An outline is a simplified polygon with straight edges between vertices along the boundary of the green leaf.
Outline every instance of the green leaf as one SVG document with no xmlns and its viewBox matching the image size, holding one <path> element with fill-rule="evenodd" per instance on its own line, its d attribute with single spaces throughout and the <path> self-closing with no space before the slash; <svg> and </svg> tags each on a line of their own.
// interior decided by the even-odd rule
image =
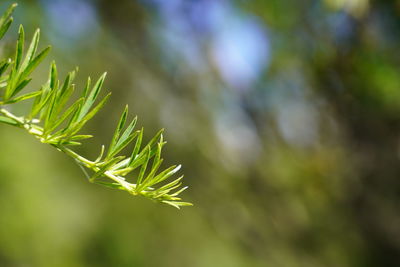
<svg viewBox="0 0 400 267">
<path fill-rule="evenodd" d="M 57 73 L 56 68 L 54 64 L 52 64 L 51 72 L 50 89 L 50 96 L 51 94 L 49 101 L 46 106 L 46 108 L 42 114 L 42 119 L 44 119 L 44 128 L 47 129 L 51 128 L 52 126 L 56 121 L 54 112 L 56 108 L 57 92 L 59 86 L 59 82 L 57 79 Z"/>
<path fill-rule="evenodd" d="M 43 110 L 46 104 L 50 99 L 52 95 L 49 93 L 50 91 L 49 83 L 48 83 L 41 87 L 41 94 L 36 97 L 32 106 L 32 108 L 29 117 L 32 118 L 34 117 L 40 112 L 44 113 Z M 41 118 L 43 117 L 41 113 Z"/>
<path fill-rule="evenodd" d="M 143 129 L 142 129 L 137 141 L 133 152 L 132 153 L 129 165 L 131 167 L 134 169 L 140 166 L 144 163 L 145 153 L 147 153 L 146 149 L 150 149 L 150 158 L 154 156 L 157 150 L 158 149 L 152 149 L 152 148 L 156 143 L 158 139 L 162 136 L 163 129 L 160 130 L 150 141 L 145 147 L 146 148 L 139 153 L 141 140 L 143 132 Z"/>
<path fill-rule="evenodd" d="M 7 102 L 4 103 L 6 104 L 10 104 L 15 103 L 32 98 L 37 96 L 41 94 L 41 91 L 36 91 L 34 92 L 28 93 L 15 98 L 7 101 Z"/>
<path fill-rule="evenodd" d="M 136 156 L 135 160 L 130 163 L 129 167 L 135 169 L 140 166 L 144 163 L 147 156 L 147 153 L 150 153 L 150 158 L 151 156 L 151 148 L 147 146 Z"/>
<path fill-rule="evenodd" d="M 24 60 L 20 68 L 24 70 L 26 68 L 33 58 L 37 50 L 39 40 L 40 36 L 40 31 L 41 30 L 37 29 L 33 37 Z"/>
<path fill-rule="evenodd" d="M 14 18 L 10 17 L 14 9 L 16 8 L 17 4 L 12 4 L 0 18 L 0 39 L 2 38 L 9 28 Z"/>
<path fill-rule="evenodd" d="M 93 135 L 75 135 L 71 137 L 70 140 L 72 141 L 76 141 L 81 140 L 88 139 L 93 137 Z"/>
<path fill-rule="evenodd" d="M 162 172 L 152 179 L 151 182 L 149 182 L 148 186 L 151 186 L 161 182 L 165 180 L 173 175 L 180 170 L 181 166 L 181 165 L 176 166 L 174 165 L 173 165 Z"/>
<path fill-rule="evenodd" d="M 129 126 L 127 127 L 122 135 L 118 140 L 118 141 L 115 145 L 109 156 L 113 156 L 119 152 L 123 149 L 134 140 L 139 133 L 139 131 L 137 131 L 132 134 L 132 132 L 136 124 L 136 119 L 137 118 L 133 119 Z"/>
<path fill-rule="evenodd" d="M 175 193 L 170 194 L 170 196 L 176 199 L 176 195 L 177 196 L 188 188 L 188 186 L 184 186 L 186 187 L 183 187 L 177 191 L 173 192 Z"/>
<path fill-rule="evenodd" d="M 113 188 L 111 189 L 127 190 L 124 187 L 117 183 L 112 183 L 100 181 L 95 181 L 94 183 L 105 186 L 106 187 Z"/>
<path fill-rule="evenodd" d="M 0 122 L 3 123 L 4 123 L 15 126 L 16 125 L 17 125 L 19 124 L 15 121 L 7 117 L 1 116 L 0 114 Z"/>
<path fill-rule="evenodd" d="M 72 131 L 72 129 L 77 122 L 76 123 L 76 118 L 78 117 L 81 107 L 84 101 L 84 98 L 82 97 L 77 101 L 74 103 L 78 103 L 77 106 L 77 107 L 73 112 L 71 116 L 71 118 L 68 123 L 66 127 L 62 130 L 63 133 L 67 133 Z"/>
<path fill-rule="evenodd" d="M 53 123 L 52 126 L 47 129 L 46 128 L 46 132 L 50 133 L 53 131 L 62 123 L 72 114 L 78 110 L 80 105 L 83 101 L 83 99 L 80 99 L 77 101 L 66 110 L 62 115 L 62 116 L 57 119 L 56 122 Z M 59 135 L 64 132 L 64 128 L 57 133 L 53 135 Z"/>
<path fill-rule="evenodd" d="M 19 36 L 17 42 L 16 52 L 15 59 L 15 69 L 18 70 L 20 66 L 21 61 L 23 54 L 24 47 L 24 43 L 25 35 L 24 30 L 22 25 L 20 25 L 18 35 L 19 33 Z"/>
<path fill-rule="evenodd" d="M 144 189 L 152 184 L 153 179 L 158 170 L 161 165 L 163 161 L 161 158 L 161 151 L 162 147 L 165 143 L 161 140 L 159 144 L 158 143 L 158 147 L 155 158 L 154 158 L 152 167 L 150 172 L 143 182 L 138 186 L 137 190 L 140 191 Z"/>
<path fill-rule="evenodd" d="M 39 55 L 33 58 L 34 54 L 36 51 L 39 39 L 39 31 L 36 32 L 31 43 L 24 61 L 21 66 L 22 55 L 23 57 L 24 39 L 24 32 L 22 24 L 19 29 L 19 38 L 18 38 L 14 65 L 10 75 L 7 87 L 4 95 L 4 99 L 7 100 L 20 92 L 26 85 L 30 80 L 28 77 L 29 75 L 45 57 L 49 51 L 51 47 L 48 47 L 42 51 Z"/>
<path fill-rule="evenodd" d="M 137 185 L 140 185 L 142 180 L 144 176 L 144 174 L 147 168 L 148 163 L 150 159 L 150 149 L 148 149 L 147 155 L 145 159 L 144 158 L 144 162 L 140 170 L 139 175 L 137 179 Z"/>
<path fill-rule="evenodd" d="M 114 150 L 114 148 L 119 138 L 121 132 L 125 124 L 127 116 L 128 110 L 128 106 L 126 106 L 121 116 L 116 129 L 112 138 L 112 140 L 110 144 L 108 152 L 107 157 L 110 157 L 112 154 Z"/>
<path fill-rule="evenodd" d="M 86 85 L 82 93 L 82 97 L 86 99 L 88 95 L 89 90 L 91 85 L 91 79 L 92 78 L 88 77 Z"/>
<path fill-rule="evenodd" d="M 3 75 L 3 74 L 7 69 L 11 63 L 12 62 L 11 59 L 6 59 L 2 61 L 1 60 L 0 67 L 0 76 Z"/>
<path fill-rule="evenodd" d="M 156 197 L 158 198 L 167 194 L 171 191 L 179 187 L 180 186 L 180 182 L 183 178 L 183 176 L 180 177 L 165 185 L 156 190 L 155 189 Z"/>
<path fill-rule="evenodd" d="M 106 78 L 106 73 L 104 73 L 98 80 L 89 94 L 85 97 L 85 101 L 81 108 L 80 112 L 77 118 L 77 121 L 81 121 L 89 111 L 91 107 L 94 103 L 95 102 L 97 97 L 100 92 L 101 89 L 104 82 L 105 76 Z"/>
<path fill-rule="evenodd" d="M 54 143 L 54 144 L 63 145 L 68 145 L 73 146 L 82 145 L 80 144 L 82 143 L 73 141 L 65 140 L 61 140 L 59 141 Z M 53 143 L 51 142 L 45 142 L 48 143 Z"/>
<path fill-rule="evenodd" d="M 171 201 L 169 201 L 163 200 L 162 202 L 161 200 L 161 202 L 172 206 L 178 209 L 180 209 L 180 207 L 185 206 L 193 206 L 193 204 L 188 202 Z"/>
<path fill-rule="evenodd" d="M 31 60 L 27 66 L 23 71 L 21 75 L 21 78 L 24 78 L 31 74 L 31 73 L 43 60 L 47 55 L 50 52 L 51 48 L 50 46 L 49 46 L 44 49 L 32 60 Z"/>
<path fill-rule="evenodd" d="M 23 27 L 24 26 L 20 25 L 19 30 L 19 36 L 17 42 L 15 55 L 14 64 L 13 68 L 10 74 L 8 84 L 3 97 L 6 102 L 9 98 L 10 98 L 14 91 L 19 81 L 19 68 L 23 52 L 24 40 L 24 32 Z"/>
<path fill-rule="evenodd" d="M 3 37 L 10 27 L 13 21 L 13 18 L 9 18 L 11 19 L 8 19 L 5 23 L 0 26 L 0 39 L 4 38 Z"/>
<path fill-rule="evenodd" d="M 100 101 L 95 108 L 94 108 L 79 121 L 73 124 L 65 131 L 67 134 L 67 136 L 71 136 L 78 132 L 99 110 L 104 106 L 108 99 L 111 95 L 111 93 L 110 93 Z"/>
<path fill-rule="evenodd" d="M 74 84 L 72 84 L 72 82 L 74 79 L 75 75 L 75 71 L 71 71 L 67 76 L 62 86 L 57 95 L 57 110 L 54 112 L 58 115 L 64 107 L 68 100 L 72 94 L 75 88 Z"/>
<path fill-rule="evenodd" d="M 0 18 L 0 25 L 3 25 L 10 17 L 14 10 L 17 6 L 17 5 L 15 2 L 13 5 L 12 3 Z"/>
<path fill-rule="evenodd" d="M 157 142 L 162 135 L 162 134 L 164 131 L 164 129 L 160 129 L 158 133 L 157 131 L 157 134 L 151 139 L 147 145 L 148 146 L 153 147 Z"/>
<path fill-rule="evenodd" d="M 58 75 L 57 68 L 55 62 L 56 61 L 52 61 L 50 69 L 50 87 L 53 91 L 57 83 L 58 79 Z"/>
<path fill-rule="evenodd" d="M 100 153 L 96 160 L 95 159 L 95 163 L 96 163 L 100 162 L 104 154 L 105 148 L 105 147 L 103 144 L 101 147 Z"/>
<path fill-rule="evenodd" d="M 139 143 L 137 147 L 135 144 L 135 147 L 132 153 L 130 166 L 134 168 L 135 168 L 141 165 L 140 163 L 143 156 L 144 151 L 140 152 L 138 156 L 137 154 L 139 151 L 140 144 Z M 151 151 L 150 154 L 150 158 L 153 157 L 156 152 L 156 149 L 153 150 L 152 148 L 157 142 L 157 141 L 161 136 L 164 130 L 165 129 L 161 129 L 150 141 L 145 147 L 145 148 L 149 147 Z M 143 133 L 144 132 L 140 133 L 143 134 Z M 140 136 L 139 136 L 140 138 L 142 137 Z"/>
<path fill-rule="evenodd" d="M 29 84 L 32 79 L 30 78 L 23 80 L 19 83 L 10 96 L 10 98 L 14 97 L 16 95 Z"/>
<path fill-rule="evenodd" d="M 139 134 L 135 144 L 135 146 L 132 152 L 130 159 L 129 166 L 132 166 L 134 161 L 135 161 L 138 156 L 139 151 L 140 149 L 143 136 L 143 127 L 139 132 Z"/>
</svg>

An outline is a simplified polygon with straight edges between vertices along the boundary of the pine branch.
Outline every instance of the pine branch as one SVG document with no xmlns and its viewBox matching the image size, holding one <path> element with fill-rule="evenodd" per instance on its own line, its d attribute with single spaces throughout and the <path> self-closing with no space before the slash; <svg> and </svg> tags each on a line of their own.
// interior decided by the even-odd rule
<svg viewBox="0 0 400 267">
<path fill-rule="evenodd" d="M 182 187 L 182 176 L 165 182 L 180 170 L 180 165 L 170 167 L 160 172 L 158 171 L 162 162 L 161 154 L 162 148 L 165 144 L 161 129 L 147 145 L 142 146 L 143 129 L 135 130 L 137 120 L 136 116 L 126 127 L 128 116 L 128 106 L 125 107 L 106 153 L 106 147 L 102 145 L 100 155 L 94 160 L 90 160 L 73 151 L 70 147 L 80 145 L 82 141 L 93 136 L 79 134 L 80 131 L 90 119 L 102 109 L 110 96 L 110 93 L 98 100 L 106 74 L 102 75 L 93 86 L 89 78 L 80 98 L 66 108 L 76 87 L 73 82 L 77 71 L 70 72 L 62 84 L 59 80 L 56 65 L 53 61 L 50 67 L 48 80 L 39 90 L 27 93 L 22 93 L 32 79 L 30 75 L 50 51 L 50 46 L 37 53 L 40 36 L 40 30 L 36 31 L 25 54 L 24 55 L 25 35 L 22 24 L 19 28 L 19 33 L 14 57 L 5 59 L 0 62 L 0 123 L 4 123 L 23 129 L 43 143 L 50 145 L 72 158 L 82 168 L 90 183 L 98 184 L 115 189 L 126 191 L 133 195 L 140 195 L 155 201 L 171 205 L 177 208 L 193 205 L 190 203 L 181 201 L 179 194 L 188 187 Z M 14 115 L 5 107 L 29 99 L 34 100 L 30 113 L 23 116 Z M 11 15 L 17 4 L 12 4 L 0 19 L 0 40 L 9 28 L 13 20 Z M 128 157 L 120 154 L 128 145 L 133 145 L 132 154 Z M 137 170 L 138 174 L 135 183 L 128 182 L 127 175 Z"/>
</svg>

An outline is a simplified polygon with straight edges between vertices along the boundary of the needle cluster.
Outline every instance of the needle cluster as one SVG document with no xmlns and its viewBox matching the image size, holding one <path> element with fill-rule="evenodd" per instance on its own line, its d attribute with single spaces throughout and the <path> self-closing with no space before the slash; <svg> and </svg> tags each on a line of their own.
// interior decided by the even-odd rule
<svg viewBox="0 0 400 267">
<path fill-rule="evenodd" d="M 75 89 L 74 80 L 77 70 L 71 71 L 61 83 L 58 78 L 58 74 L 55 62 L 51 64 L 47 82 L 38 90 L 26 93 L 23 92 L 32 79 L 30 75 L 43 60 L 50 50 L 50 46 L 38 52 L 38 45 L 41 31 L 36 31 L 25 53 L 25 37 L 24 28 L 20 26 L 14 57 L 3 59 L 0 63 L 0 122 L 24 129 L 43 143 L 50 145 L 74 159 L 77 164 L 81 167 L 90 182 L 116 189 L 126 191 L 133 195 L 140 195 L 155 201 L 164 203 L 178 208 L 193 205 L 180 199 L 179 194 L 188 187 L 182 187 L 182 177 L 172 178 L 180 170 L 180 165 L 170 167 L 160 171 L 162 162 L 161 153 L 162 149 L 165 144 L 161 130 L 146 144 L 142 144 L 143 129 L 135 130 L 137 119 L 136 117 L 128 123 L 128 106 L 123 111 L 108 147 L 103 145 L 96 159 L 90 160 L 76 153 L 71 147 L 81 145 L 84 140 L 92 137 L 92 135 L 80 134 L 81 130 L 90 119 L 102 109 L 110 96 L 110 92 L 99 100 L 99 96 L 105 79 L 105 73 L 94 83 L 89 79 L 77 100 L 72 101 Z M 27 100 L 34 100 L 29 113 L 22 116 L 11 113 L 7 106 Z M 16 4 L 12 4 L 0 19 L 0 39 L 5 35 L 13 20 L 11 16 Z M 120 155 L 127 146 L 132 146 L 130 155 Z M 127 177 L 133 172 L 137 175 L 132 178 Z"/>
</svg>

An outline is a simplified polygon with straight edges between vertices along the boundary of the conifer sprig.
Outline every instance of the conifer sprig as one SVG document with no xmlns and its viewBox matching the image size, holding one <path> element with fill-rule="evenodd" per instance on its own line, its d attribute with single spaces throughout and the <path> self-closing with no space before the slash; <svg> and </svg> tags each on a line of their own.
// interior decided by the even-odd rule
<svg viewBox="0 0 400 267">
<path fill-rule="evenodd" d="M 179 208 L 193 204 L 181 201 L 179 194 L 188 187 L 182 187 L 182 177 L 169 179 L 180 170 L 180 165 L 171 167 L 159 172 L 163 160 L 161 154 L 162 148 L 165 144 L 161 130 L 146 144 L 142 145 L 143 129 L 135 130 L 137 120 L 136 116 L 128 124 L 128 105 L 123 111 L 108 147 L 102 146 L 98 157 L 94 160 L 90 160 L 80 155 L 71 149 L 72 146 L 81 145 L 82 141 L 93 136 L 79 133 L 88 121 L 103 108 L 111 93 L 100 99 L 99 97 L 105 78 L 106 72 L 92 85 L 90 77 L 81 95 L 75 102 L 68 106 L 75 89 L 74 80 L 77 70 L 70 72 L 62 83 L 58 80 L 58 74 L 55 62 L 51 64 L 47 82 L 37 91 L 25 93 L 23 91 L 32 79 L 30 76 L 32 72 L 42 61 L 51 49 L 47 47 L 40 52 L 37 51 L 41 31 L 36 31 L 25 54 L 25 34 L 22 24 L 19 28 L 15 54 L 12 58 L 6 58 L 0 62 L 0 122 L 24 129 L 42 142 L 50 145 L 72 157 L 83 170 L 90 182 L 116 189 L 124 190 L 133 195 L 138 195 Z M 6 106 L 33 98 L 32 108 L 29 113 L 23 116 L 18 116 L 10 112 Z M 11 16 L 16 4 L 12 4 L 0 18 L 0 40 L 9 28 L 13 20 Z M 129 157 L 121 155 L 121 151 L 132 144 L 132 152 Z M 135 180 L 130 183 L 131 178 L 127 176 L 136 170 L 137 174 Z"/>
</svg>

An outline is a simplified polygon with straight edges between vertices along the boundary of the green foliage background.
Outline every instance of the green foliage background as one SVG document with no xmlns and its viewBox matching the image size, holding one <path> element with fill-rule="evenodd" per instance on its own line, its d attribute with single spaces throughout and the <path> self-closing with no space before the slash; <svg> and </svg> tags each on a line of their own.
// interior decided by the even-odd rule
<svg viewBox="0 0 400 267">
<path fill-rule="evenodd" d="M 166 40 L 182 38 L 182 31 L 166 32 L 168 24 L 156 7 L 144 1 L 71 1 L 70 7 L 57 14 L 53 1 L 19 1 L 12 28 L 0 49 L 6 51 L 14 47 L 18 24 L 23 24 L 29 40 L 38 26 L 42 32 L 41 49 L 47 44 L 54 45 L 48 60 L 55 59 L 62 76 L 79 64 L 78 86 L 82 87 L 87 76 L 98 77 L 105 71 L 109 72 L 105 87 L 114 93 L 104 112 L 86 126 L 87 131 L 97 135 L 81 152 L 92 157 L 98 153 L 98 147 L 109 140 L 125 104 L 129 104 L 131 113 L 137 114 L 148 141 L 159 128 L 166 128 L 165 164 L 182 163 L 188 189 L 182 196 L 196 206 L 177 210 L 119 192 L 91 185 L 72 161 L 60 153 L 37 142 L 23 132 L 5 125 L 0 127 L 0 266 L 315 266 L 397 266 L 400 251 L 399 202 L 400 174 L 399 162 L 400 106 L 400 55 L 398 51 L 400 23 L 399 1 L 294 1 L 284 0 L 222 1 L 234 16 L 249 18 L 262 28 L 268 42 L 260 38 L 259 57 L 268 46 L 268 61 L 250 84 L 241 85 L 228 79 L 212 49 L 215 36 L 195 34 L 197 42 L 168 46 Z M 46 81 L 49 64 L 44 65 L 33 74 L 32 89 Z M 195 46 L 200 47 L 201 67 L 182 54 Z M 215 15 L 220 24 L 227 23 L 228 32 L 234 25 L 224 12 Z M 61 14 L 72 17 L 60 24 L 56 18 Z M 232 44 L 247 37 L 239 34 Z M 0 6 L 3 11 L 10 2 L 4 1 Z M 200 21 L 206 15 L 200 12 L 196 15 Z M 22 111 L 28 107 L 18 106 L 14 111 Z M 223 57 L 222 61 L 230 62 L 231 58 Z"/>
</svg>

